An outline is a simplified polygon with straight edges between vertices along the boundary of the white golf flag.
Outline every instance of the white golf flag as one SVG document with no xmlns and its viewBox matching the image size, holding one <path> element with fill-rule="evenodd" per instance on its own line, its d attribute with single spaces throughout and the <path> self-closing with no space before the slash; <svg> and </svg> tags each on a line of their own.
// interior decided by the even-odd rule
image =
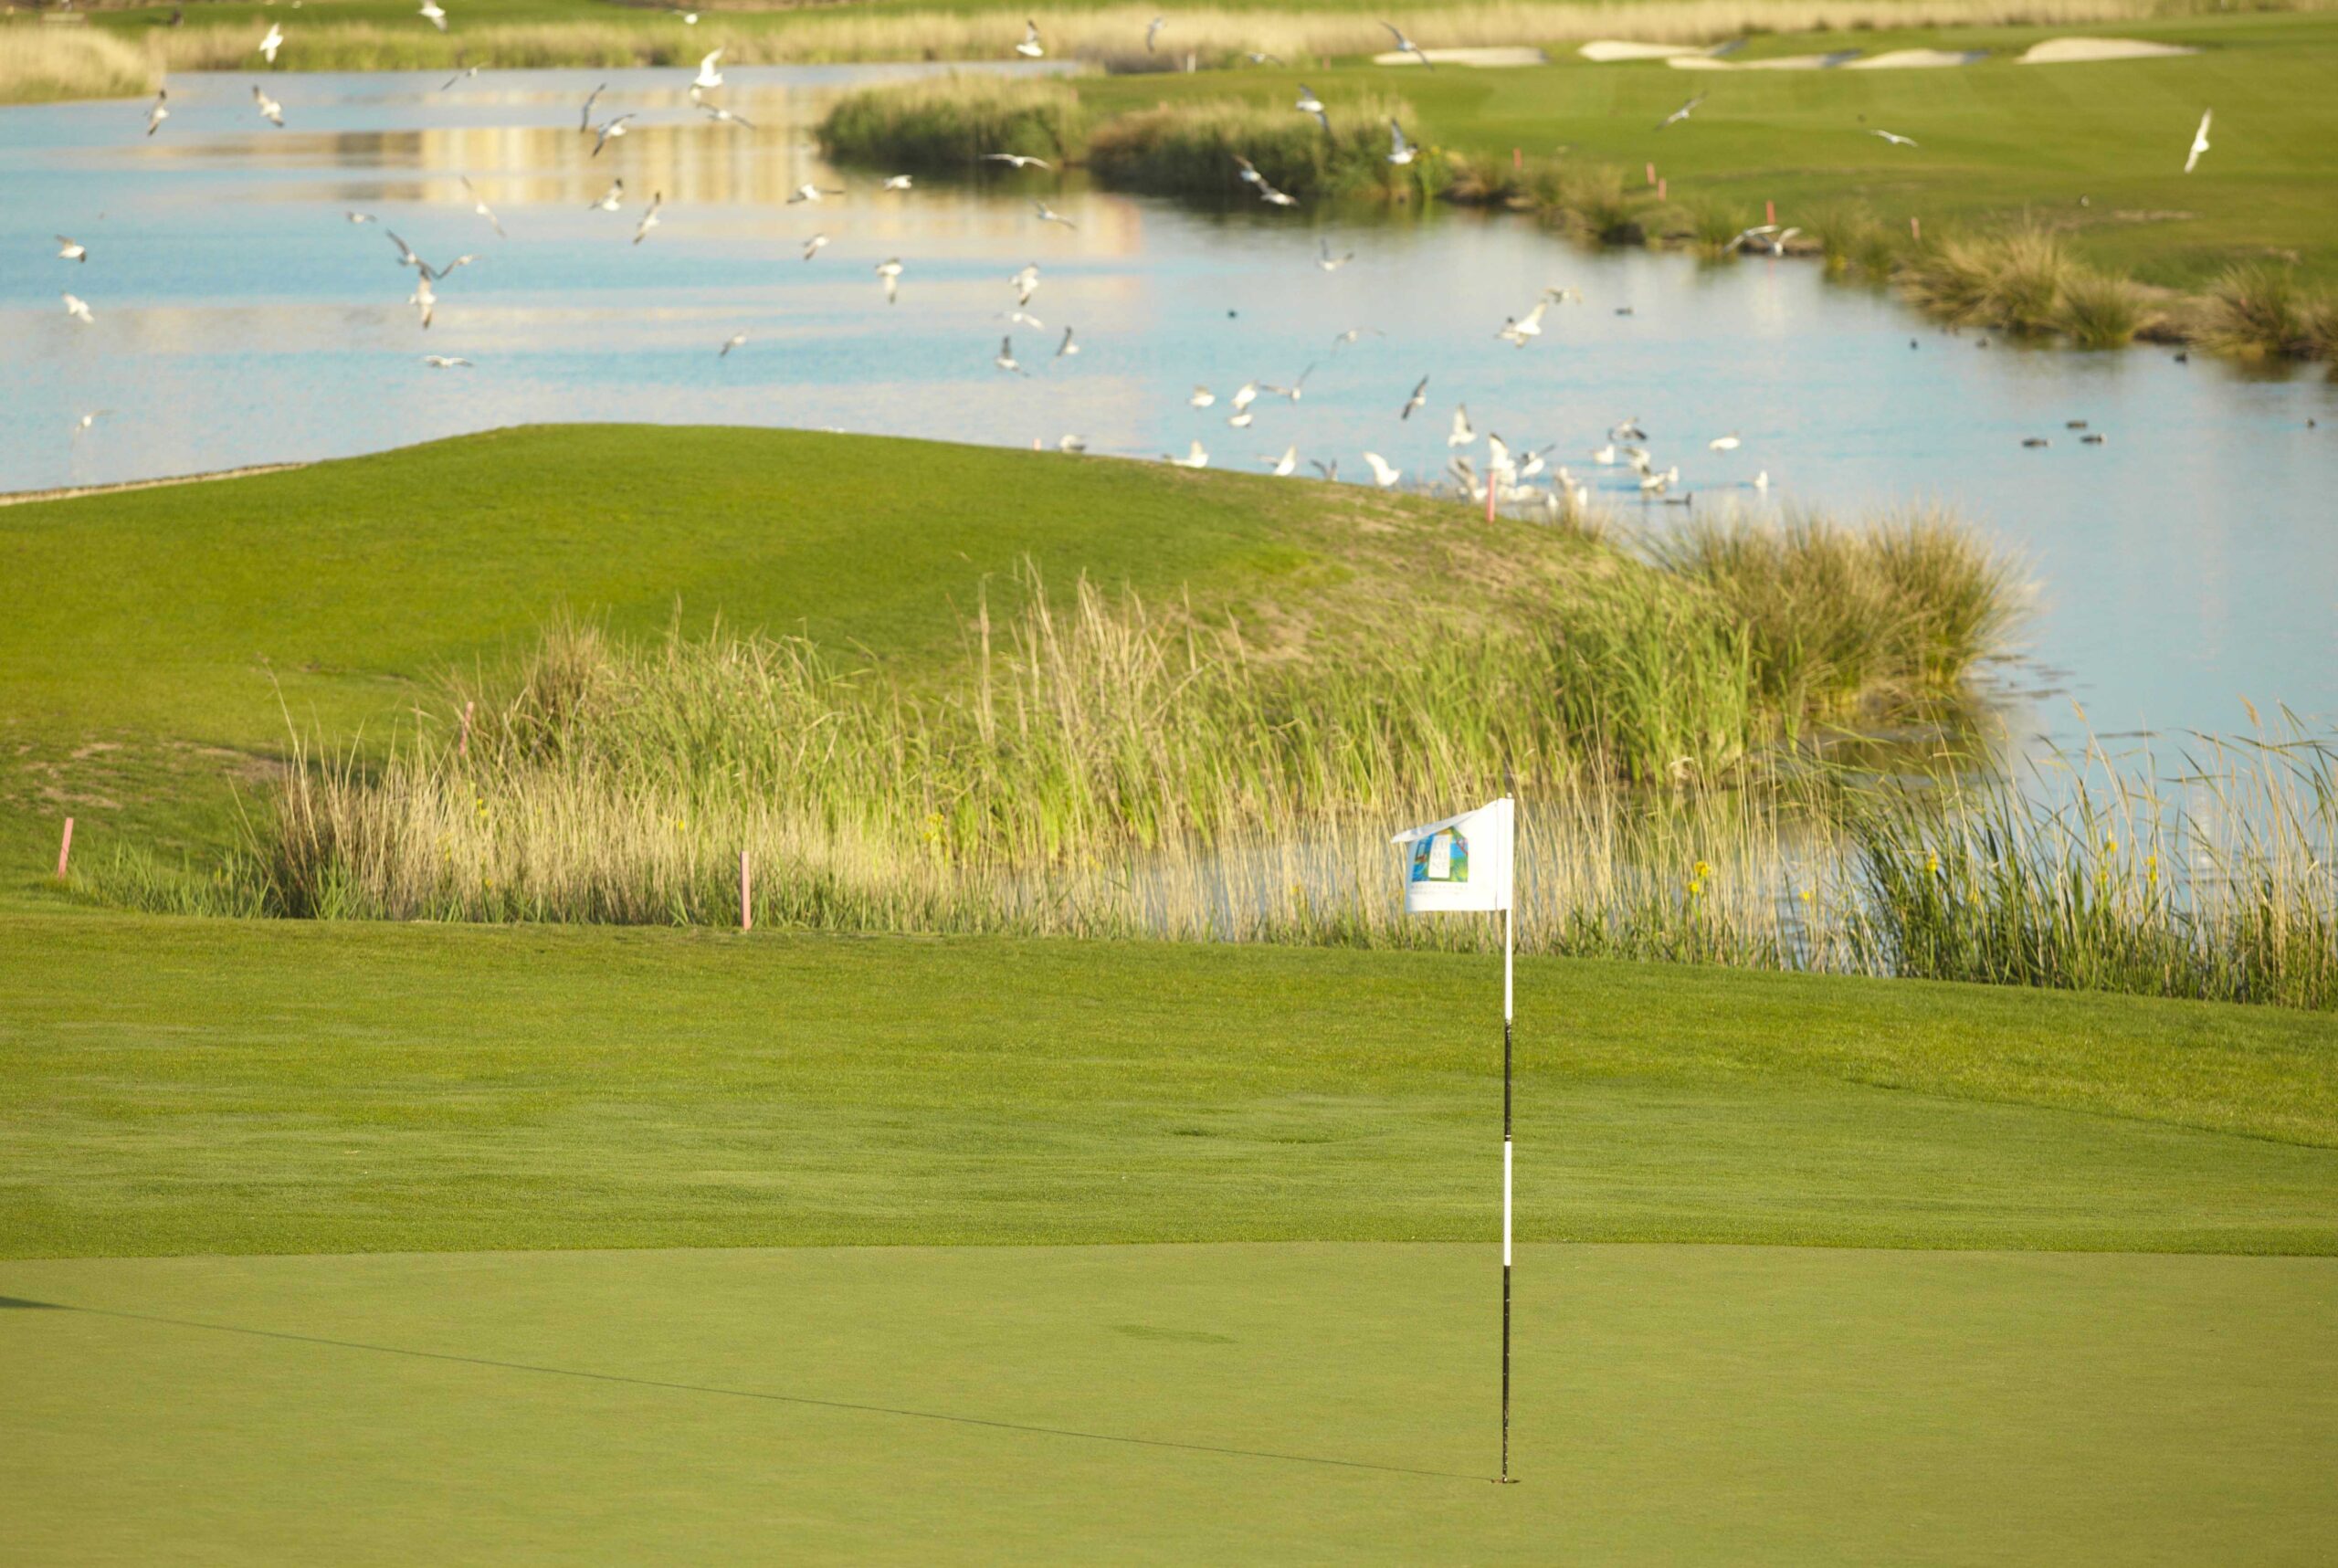
<svg viewBox="0 0 2338 1568">
<path fill-rule="evenodd" d="M 1392 843 L 1411 846 L 1406 874 L 1406 905 L 1407 912 L 1505 910 L 1512 907 L 1514 816 L 1512 799 L 1504 797 L 1468 813 L 1408 829 L 1394 837 Z"/>
</svg>

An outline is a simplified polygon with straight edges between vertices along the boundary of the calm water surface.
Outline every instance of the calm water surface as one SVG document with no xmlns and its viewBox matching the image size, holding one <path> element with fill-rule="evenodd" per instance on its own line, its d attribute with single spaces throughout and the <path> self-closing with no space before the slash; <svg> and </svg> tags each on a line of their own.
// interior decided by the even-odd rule
<svg viewBox="0 0 2338 1568">
<path fill-rule="evenodd" d="M 2318 369 L 2255 373 L 2150 348 L 2097 355 L 1943 335 L 1884 297 L 1827 283 L 1804 261 L 1701 268 L 1685 257 L 1581 251 L 1507 216 L 1199 211 L 1030 174 L 879 195 L 869 173 L 825 168 L 803 130 L 839 89 L 914 67 L 735 70 L 721 97 L 753 130 L 700 120 L 677 71 L 498 72 L 442 90 L 443 75 L 271 76 L 288 128 L 258 118 L 244 75 L 177 78 L 162 134 L 145 139 L 140 104 L 0 109 L 0 489 L 38 489 L 351 454 L 519 421 L 615 419 L 820 426 L 1020 446 L 1077 433 L 1097 451 L 1155 457 L 1201 438 L 1216 467 L 1259 468 L 1290 447 L 1360 478 L 1367 447 L 1416 472 L 1440 468 L 1453 405 L 1518 446 L 1543 447 L 1638 511 L 1624 473 L 1587 463 L 1612 423 L 1637 416 L 1703 508 L 1755 498 L 1746 481 L 1766 470 L 1772 500 L 1850 510 L 1922 500 L 1951 504 L 2030 561 L 2041 600 L 2020 678 L 2028 720 L 2068 737 L 2074 697 L 2096 731 L 2242 727 L 2242 697 L 2338 723 L 2338 388 Z M 387 228 L 434 261 L 477 257 L 440 284 L 437 324 L 421 330 Z M 1584 291 L 1525 352 L 1493 336 L 1548 283 Z M 600 112 L 636 110 L 635 132 L 593 159 L 576 110 L 606 79 Z M 1311 366 L 1301 402 L 1262 398 L 1252 428 L 1228 428 L 1227 397 L 1246 379 L 1289 384 Z M 1011 274 L 1028 261 L 1043 269 L 1031 327 L 1009 322 Z M 903 258 L 900 302 L 888 307 L 872 266 Z M 499 214 L 508 239 L 470 212 L 462 174 Z M 813 206 L 784 199 L 806 181 L 850 190 Z M 651 192 L 666 195 L 658 229 L 629 243 Z M 54 260 L 56 232 L 90 246 L 86 265 Z M 1407 423 L 1395 416 L 1424 373 L 1431 401 Z M 1030 204 L 1040 194 L 1079 228 L 1040 223 Z M 66 317 L 64 289 L 90 302 L 94 327 Z M 1006 332 L 1027 377 L 992 364 Z M 466 356 L 475 369 L 431 371 L 424 353 Z M 1323 243 L 1355 258 L 1332 273 L 1315 265 Z M 621 175 L 620 213 L 587 209 Z M 1208 413 L 1185 405 L 1196 383 L 1221 395 Z M 1052 357 L 1067 324 L 1082 352 Z M 2108 438 L 2081 446 L 2072 418 Z"/>
</svg>

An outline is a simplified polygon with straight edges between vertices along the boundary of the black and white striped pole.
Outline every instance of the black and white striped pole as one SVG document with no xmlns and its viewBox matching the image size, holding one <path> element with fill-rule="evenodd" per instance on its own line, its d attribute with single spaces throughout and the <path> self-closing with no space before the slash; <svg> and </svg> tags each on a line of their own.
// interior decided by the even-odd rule
<svg viewBox="0 0 2338 1568">
<path fill-rule="evenodd" d="M 1501 1428 L 1500 1484 L 1511 1484 L 1509 1469 L 1511 1365 L 1512 1177 L 1512 1071 L 1513 987 L 1512 975 L 1514 883 L 1502 912 L 1504 944 L 1504 1022 L 1502 1122 L 1501 1321 Z"/>
</svg>

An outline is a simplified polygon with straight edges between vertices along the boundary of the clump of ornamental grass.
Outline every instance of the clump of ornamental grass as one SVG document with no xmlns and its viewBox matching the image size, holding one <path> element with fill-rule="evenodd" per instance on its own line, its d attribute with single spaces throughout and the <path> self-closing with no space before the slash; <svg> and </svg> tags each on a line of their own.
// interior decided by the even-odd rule
<svg viewBox="0 0 2338 1568">
<path fill-rule="evenodd" d="M 2332 334 L 2330 306 L 2304 290 L 2289 267 L 2270 262 L 2253 262 L 2228 268 L 2211 289 L 2201 330 L 2202 342 L 2218 352 L 2248 356 L 2304 356 L 2327 348 Z"/>
<path fill-rule="evenodd" d="M 1399 198 L 1420 188 L 1416 168 L 1387 163 L 1390 120 L 1411 121 L 1412 109 L 1400 100 L 1371 96 L 1327 107 L 1328 132 L 1312 117 L 1239 100 L 1211 100 L 1172 104 L 1119 114 L 1095 126 L 1088 138 L 1087 163 L 1098 180 L 1145 193 L 1219 197 L 1255 195 L 1255 187 L 1244 177 L 1243 160 L 1270 186 L 1294 197 L 1364 195 Z"/>
<path fill-rule="evenodd" d="M 1732 202 L 1707 195 L 1682 203 L 1688 241 L 1701 257 L 1717 260 L 1734 253 L 1734 241 L 1749 226 L 1744 209 Z"/>
<path fill-rule="evenodd" d="M 2056 328 L 2083 348 L 2104 349 L 2126 346 L 2156 318 L 2144 289 L 2129 280 L 2080 267 L 2065 280 L 2055 314 Z"/>
<path fill-rule="evenodd" d="M 1627 194 L 1623 172 L 1615 165 L 1560 160 L 1540 165 L 1533 183 L 1535 200 L 1544 214 L 1601 239 L 1621 241 L 1638 233 L 1638 211 Z"/>
<path fill-rule="evenodd" d="M 1060 163 L 1077 156 L 1083 148 L 1083 117 L 1075 89 L 1062 80 L 983 74 L 954 74 L 882 86 L 847 95 L 831 107 L 816 132 L 824 153 L 835 158 L 896 168 L 939 169 L 972 167 L 985 153 L 1015 153 Z"/>
</svg>

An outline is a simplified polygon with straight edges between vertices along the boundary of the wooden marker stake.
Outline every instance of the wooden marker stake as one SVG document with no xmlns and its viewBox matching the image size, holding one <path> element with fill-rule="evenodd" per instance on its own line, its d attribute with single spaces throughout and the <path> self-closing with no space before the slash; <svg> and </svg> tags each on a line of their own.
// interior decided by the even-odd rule
<svg viewBox="0 0 2338 1568">
<path fill-rule="evenodd" d="M 1645 164 L 1646 183 L 1651 185 L 1656 184 L 1657 175 L 1652 160 Z"/>
<path fill-rule="evenodd" d="M 1921 232 L 1920 220 L 1916 217 L 1911 216 L 1910 222 L 1912 239 L 1921 242 Z"/>
<path fill-rule="evenodd" d="M 1659 177 L 1657 183 L 1658 196 L 1660 202 L 1669 199 L 1667 195 L 1669 183 L 1669 179 L 1665 177 Z"/>
<path fill-rule="evenodd" d="M 1522 170 L 1522 150 L 1514 146 L 1512 150 L 1513 171 Z"/>
<path fill-rule="evenodd" d="M 61 841 L 56 873 L 58 879 L 62 880 L 67 878 L 74 828 L 75 819 L 68 816 L 64 820 Z"/>
<path fill-rule="evenodd" d="M 752 931 L 751 877 L 749 851 L 742 849 L 739 856 L 740 927 L 742 932 Z"/>
<path fill-rule="evenodd" d="M 1765 223 L 1771 226 L 1775 226 L 1777 220 L 1775 200 L 1767 200 L 1765 204 Z"/>
</svg>

